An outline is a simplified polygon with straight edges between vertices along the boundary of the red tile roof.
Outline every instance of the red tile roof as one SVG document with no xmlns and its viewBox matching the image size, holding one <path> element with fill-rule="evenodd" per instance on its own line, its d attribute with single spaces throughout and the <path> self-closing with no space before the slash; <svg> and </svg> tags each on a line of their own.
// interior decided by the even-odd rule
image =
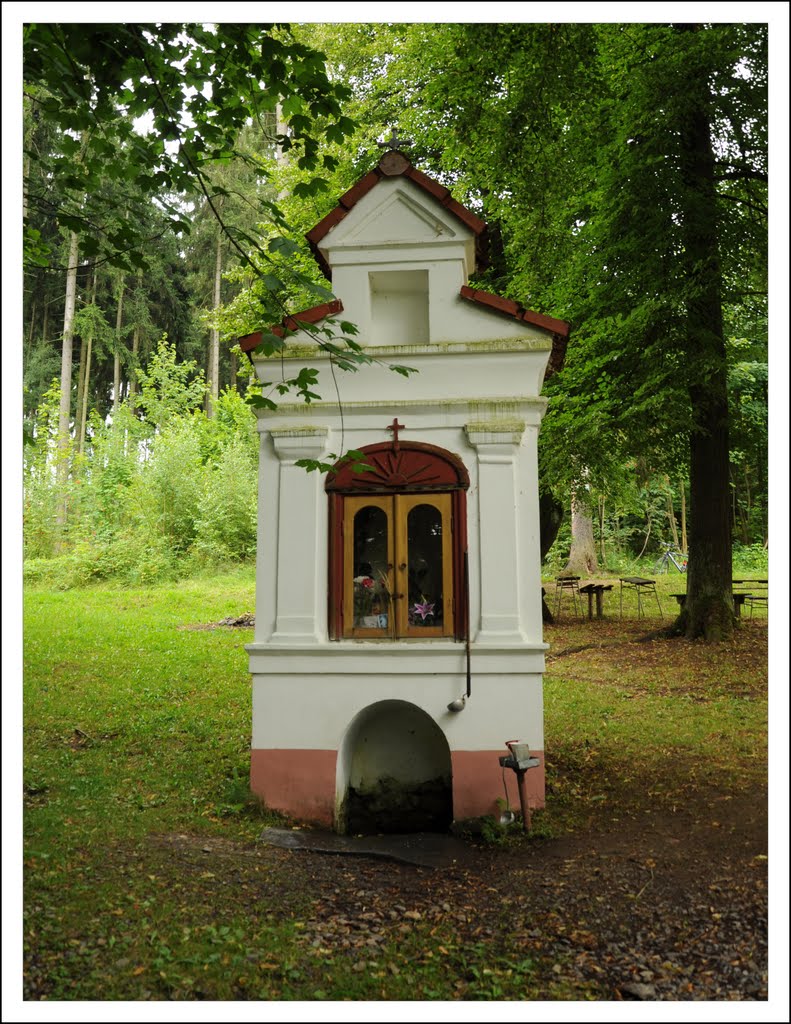
<svg viewBox="0 0 791 1024">
<path fill-rule="evenodd" d="M 397 149 L 383 154 L 377 166 L 340 197 L 338 205 L 311 229 L 306 236 L 314 256 L 326 278 L 331 280 L 331 270 L 319 249 L 319 243 L 347 214 L 382 178 L 404 176 L 441 203 L 454 217 L 471 229 L 479 243 L 486 229 L 486 223 L 454 199 L 449 190 L 433 179 L 413 166 L 407 157 Z M 477 252 L 479 260 L 483 253 Z"/>
<path fill-rule="evenodd" d="M 569 336 L 570 327 L 567 322 L 525 309 L 514 301 L 464 285 L 460 291 L 461 297 L 503 314 L 552 332 L 553 338 L 552 348 L 545 376 L 545 380 L 563 368 Z"/>
<path fill-rule="evenodd" d="M 506 299 L 489 292 L 475 289 L 465 285 L 460 288 L 462 297 L 517 319 L 531 324 L 567 338 L 569 334 L 569 326 L 567 322 L 525 309 L 513 300 Z"/>
<path fill-rule="evenodd" d="M 343 312 L 342 302 L 336 299 L 286 317 L 281 323 L 270 327 L 269 332 L 279 337 L 283 336 L 286 330 L 297 331 L 303 323 L 314 324 L 328 316 Z M 262 332 L 258 331 L 249 334 L 238 339 L 242 351 L 249 355 L 261 342 Z"/>
<path fill-rule="evenodd" d="M 331 271 L 319 248 L 319 243 L 382 178 L 404 176 L 437 200 L 455 217 L 469 228 L 476 235 L 476 242 L 480 243 L 486 228 L 486 223 L 455 200 L 448 189 L 412 165 L 408 158 L 397 149 L 383 154 L 377 166 L 340 197 L 337 206 L 312 228 L 305 236 L 318 263 L 327 278 L 331 280 Z M 569 335 L 569 323 L 529 310 L 510 300 L 466 285 L 461 287 L 461 297 L 494 311 L 551 332 L 553 336 L 553 345 L 546 376 L 562 369 Z M 281 324 L 272 326 L 270 332 L 282 337 L 285 329 L 297 331 L 300 323 L 314 323 L 344 309 L 339 299 L 289 316 Z M 239 338 L 241 349 L 249 355 L 261 343 L 261 330 Z"/>
</svg>

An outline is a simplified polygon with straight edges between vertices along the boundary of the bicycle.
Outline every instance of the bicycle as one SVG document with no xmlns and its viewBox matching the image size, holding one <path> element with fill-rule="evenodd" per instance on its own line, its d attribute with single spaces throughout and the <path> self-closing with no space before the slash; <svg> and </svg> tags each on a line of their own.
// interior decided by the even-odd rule
<svg viewBox="0 0 791 1024">
<path fill-rule="evenodd" d="M 654 567 L 653 573 L 667 572 L 669 568 L 669 563 L 672 562 L 676 569 L 682 573 L 686 573 L 687 569 L 687 558 L 679 551 L 675 550 L 673 544 L 666 544 L 664 552 Z"/>
</svg>

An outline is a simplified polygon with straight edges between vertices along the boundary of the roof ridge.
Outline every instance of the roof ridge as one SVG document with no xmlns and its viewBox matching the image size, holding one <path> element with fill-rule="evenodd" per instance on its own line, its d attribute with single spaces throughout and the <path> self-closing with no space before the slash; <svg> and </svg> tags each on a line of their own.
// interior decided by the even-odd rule
<svg viewBox="0 0 791 1024">
<path fill-rule="evenodd" d="M 487 227 L 486 222 L 453 198 L 450 190 L 414 166 L 406 155 L 398 150 L 390 150 L 381 157 L 376 166 L 340 197 L 335 207 L 305 235 L 315 259 L 326 278 L 331 281 L 331 269 L 317 245 L 336 225 L 342 221 L 354 206 L 384 178 L 404 176 L 441 204 L 448 212 L 470 229 L 479 242 Z"/>
</svg>

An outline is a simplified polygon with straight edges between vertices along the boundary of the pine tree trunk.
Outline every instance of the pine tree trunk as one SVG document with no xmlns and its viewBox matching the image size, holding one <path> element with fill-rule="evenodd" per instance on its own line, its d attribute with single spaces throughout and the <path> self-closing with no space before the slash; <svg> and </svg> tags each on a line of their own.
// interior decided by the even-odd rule
<svg viewBox="0 0 791 1024">
<path fill-rule="evenodd" d="M 82 387 L 79 393 L 77 416 L 78 415 L 78 453 L 83 454 L 86 433 L 87 421 L 88 393 L 89 395 L 93 331 L 89 331 L 85 340 L 85 353 L 81 355 L 81 371 Z M 97 273 L 94 269 L 91 293 L 90 305 L 95 305 L 97 284 Z"/>
<path fill-rule="evenodd" d="M 688 185 L 681 214 L 685 240 L 684 262 L 691 293 L 686 310 L 689 389 L 693 419 L 690 443 L 690 509 L 687 599 L 676 626 L 689 638 L 702 637 L 711 642 L 726 638 L 733 632 L 734 620 L 732 593 L 732 545 L 729 482 L 729 420 L 726 353 L 723 334 L 722 287 L 717 227 L 718 215 L 715 187 L 715 166 L 708 112 L 710 101 L 709 82 L 705 66 L 689 79 L 686 116 L 679 123 L 683 180 Z M 701 30 L 699 25 L 680 25 L 678 32 Z"/>
<path fill-rule="evenodd" d="M 275 130 L 278 135 L 287 135 L 288 127 L 287 123 L 282 119 L 282 108 L 280 103 L 277 103 L 275 113 Z M 278 165 L 283 166 L 287 164 L 288 160 L 286 153 L 281 146 L 276 143 L 275 158 Z M 281 192 L 278 198 L 279 200 L 283 198 L 283 193 Z"/>
<path fill-rule="evenodd" d="M 139 338 L 140 334 L 138 326 L 135 326 L 132 338 L 132 367 L 129 376 L 129 394 L 130 406 L 134 408 L 134 400 L 137 390 L 137 381 L 136 370 L 138 361 L 139 349 Z"/>
<path fill-rule="evenodd" d="M 34 326 L 36 317 L 37 305 L 34 299 L 31 304 L 31 308 L 26 349 L 26 356 L 29 361 L 33 348 Z"/>
<path fill-rule="evenodd" d="M 47 301 L 45 291 L 44 300 L 44 304 L 42 321 L 41 338 L 42 343 L 46 345 L 49 326 L 49 301 Z"/>
<path fill-rule="evenodd" d="M 82 420 L 83 398 L 85 388 L 86 366 L 86 354 L 89 347 L 88 334 L 83 333 L 80 351 L 79 371 L 75 412 L 75 430 L 78 452 L 82 453 L 82 439 L 84 428 Z M 92 297 L 89 301 L 92 305 L 95 292 L 95 286 L 96 272 L 94 271 L 93 278 L 94 286 L 90 289 Z"/>
<path fill-rule="evenodd" d="M 75 434 L 77 442 L 77 451 L 82 452 L 82 440 L 83 426 L 81 417 L 83 406 L 83 397 L 85 388 L 86 356 L 89 345 L 89 335 L 85 335 L 82 339 L 80 350 L 78 378 L 75 411 Z"/>
<path fill-rule="evenodd" d="M 219 329 L 213 325 L 210 334 L 208 369 L 209 384 L 207 410 L 207 418 L 211 418 L 214 414 L 214 406 L 219 395 Z M 222 266 L 222 231 L 218 226 L 216 247 L 213 296 L 213 309 L 215 316 L 220 306 L 221 296 Z"/>
<path fill-rule="evenodd" d="M 121 399 L 121 378 L 120 355 L 122 343 L 121 333 L 125 287 L 123 278 L 121 278 L 119 288 L 115 333 L 114 373 L 113 400 L 112 413 L 114 418 L 117 415 Z"/>
<path fill-rule="evenodd" d="M 85 369 L 85 377 L 80 414 L 80 422 L 78 448 L 79 453 L 83 454 L 86 433 L 87 421 L 87 413 L 91 363 L 92 347 L 92 333 L 87 338 L 87 345 Z"/>
<path fill-rule="evenodd" d="M 134 396 L 136 395 L 138 382 L 137 375 L 139 356 L 140 328 L 136 321 L 133 333 L 132 344 L 132 355 L 131 366 L 129 376 L 129 392 L 130 406 L 133 410 L 135 405 Z M 142 271 L 138 271 L 138 292 L 142 287 Z"/>
<path fill-rule="evenodd" d="M 67 514 L 66 486 L 69 473 L 69 457 L 72 377 L 73 327 L 76 304 L 78 247 L 78 235 L 71 231 L 67 261 L 66 282 L 61 368 L 61 386 L 58 427 L 57 460 L 56 478 L 59 491 L 57 505 L 56 522 L 60 531 L 65 527 Z"/>
</svg>

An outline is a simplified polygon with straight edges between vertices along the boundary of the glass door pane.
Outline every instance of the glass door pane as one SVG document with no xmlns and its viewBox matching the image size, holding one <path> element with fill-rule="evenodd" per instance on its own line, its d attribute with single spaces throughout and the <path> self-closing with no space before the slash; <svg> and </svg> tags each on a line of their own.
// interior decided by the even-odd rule
<svg viewBox="0 0 791 1024">
<path fill-rule="evenodd" d="M 397 556 L 399 589 L 404 591 L 404 599 L 399 610 L 399 634 L 411 636 L 441 636 L 453 634 L 450 517 L 450 495 L 416 495 L 396 497 L 396 514 L 399 542 Z"/>
<path fill-rule="evenodd" d="M 388 497 L 348 498 L 345 511 L 344 524 L 345 541 L 344 624 L 346 635 L 354 635 L 362 631 L 368 636 L 385 636 L 392 635 L 394 625 L 391 595 L 392 591 L 392 498 Z"/>
<path fill-rule="evenodd" d="M 408 625 L 423 628 L 442 624 L 443 608 L 442 515 L 434 505 L 422 504 L 414 507 L 407 513 L 407 566 L 408 588 Z"/>
</svg>

